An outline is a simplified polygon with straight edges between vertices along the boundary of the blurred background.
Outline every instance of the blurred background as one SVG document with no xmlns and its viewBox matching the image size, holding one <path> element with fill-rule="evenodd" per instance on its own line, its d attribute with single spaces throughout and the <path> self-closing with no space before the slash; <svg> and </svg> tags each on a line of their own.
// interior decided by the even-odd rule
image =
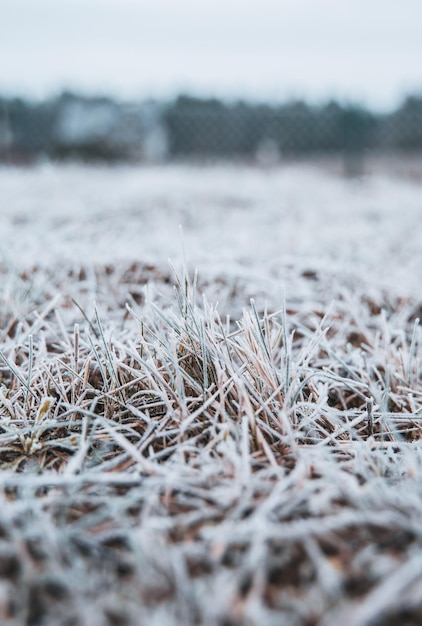
<svg viewBox="0 0 422 626">
<path fill-rule="evenodd" d="M 0 162 L 4 164 L 31 164 L 46 160 L 67 160 L 144 163 L 238 161 L 267 166 L 293 160 L 313 160 L 339 167 L 348 175 L 360 175 L 372 159 L 389 161 L 422 177 L 422 3 L 418 0 L 385 3 L 380 0 L 220 0 L 200 3 L 186 0 L 13 0 L 0 0 Z"/>
</svg>

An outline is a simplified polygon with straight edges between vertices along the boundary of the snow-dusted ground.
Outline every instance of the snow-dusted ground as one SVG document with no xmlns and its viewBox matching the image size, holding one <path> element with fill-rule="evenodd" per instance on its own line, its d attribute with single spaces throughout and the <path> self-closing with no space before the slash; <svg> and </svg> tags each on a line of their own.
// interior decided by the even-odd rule
<svg viewBox="0 0 422 626">
<path fill-rule="evenodd" d="M 183 240 L 188 268 L 198 268 L 201 279 L 213 279 L 217 276 L 243 284 L 248 296 L 255 295 L 279 300 L 282 285 L 286 287 L 287 301 L 313 296 L 328 301 L 338 293 L 338 287 L 345 284 L 370 295 L 383 291 L 392 295 L 419 297 L 422 274 L 422 186 L 416 183 L 379 175 L 360 181 L 352 181 L 333 176 L 311 167 L 285 166 L 269 170 L 231 165 L 208 167 L 167 166 L 163 167 L 100 167 L 44 165 L 32 168 L 0 168 L 0 251 L 6 262 L 16 267 L 47 265 L 134 261 L 167 267 L 169 257 L 179 268 L 182 262 Z"/>
<path fill-rule="evenodd" d="M 415 317 L 421 317 L 421 259 L 422 186 L 380 174 L 362 181 L 348 181 L 313 168 L 288 166 L 267 170 L 233 166 L 104 168 L 44 165 L 31 169 L 0 169 L 0 620 L 1 624 L 108 626 L 112 624 L 170 626 L 279 626 L 368 626 L 422 624 L 422 455 L 420 418 L 422 410 L 422 339 Z M 236 318 L 253 295 L 257 307 L 249 306 L 235 330 L 210 307 L 193 306 L 195 291 L 169 309 L 167 299 L 157 299 L 157 307 L 144 306 L 144 284 L 151 278 L 168 296 L 169 256 L 179 271 L 183 261 L 183 239 L 188 268 L 199 269 L 199 287 Z M 279 308 L 285 286 L 287 312 L 262 314 L 264 303 Z"/>
</svg>

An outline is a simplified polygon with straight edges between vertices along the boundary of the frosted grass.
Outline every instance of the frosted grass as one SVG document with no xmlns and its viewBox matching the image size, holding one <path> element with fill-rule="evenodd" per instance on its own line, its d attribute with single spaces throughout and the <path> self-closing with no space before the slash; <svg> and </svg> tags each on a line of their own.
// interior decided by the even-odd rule
<svg viewBox="0 0 422 626">
<path fill-rule="evenodd" d="M 0 616 L 4 624 L 323 624 L 417 624 L 421 616 L 421 449 L 422 399 L 420 301 L 417 289 L 419 187 L 407 183 L 375 177 L 358 186 L 313 171 L 292 168 L 268 172 L 242 168 L 86 169 L 73 167 L 0 171 L 4 191 L 0 315 Z M 183 269 L 178 225 L 183 222 L 186 265 Z M 166 262 L 169 255 L 175 257 L 176 271 Z"/>
</svg>

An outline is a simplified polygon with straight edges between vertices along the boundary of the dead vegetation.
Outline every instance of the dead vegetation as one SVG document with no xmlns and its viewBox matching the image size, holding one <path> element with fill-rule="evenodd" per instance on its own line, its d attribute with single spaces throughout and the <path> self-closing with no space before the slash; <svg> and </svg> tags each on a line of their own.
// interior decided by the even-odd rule
<svg viewBox="0 0 422 626">
<path fill-rule="evenodd" d="M 358 298 L 344 289 L 330 309 L 310 304 L 267 311 L 260 303 L 246 303 L 242 319 L 232 320 L 203 297 L 195 280 L 154 266 L 57 267 L 53 273 L 36 267 L 19 274 L 3 273 L 0 342 L 0 620 L 6 625 L 203 625 L 283 624 L 303 626 L 420 624 L 422 618 L 421 451 L 422 405 L 421 335 L 417 315 L 420 302 Z M 165 294 L 156 297 L 151 281 Z"/>
</svg>

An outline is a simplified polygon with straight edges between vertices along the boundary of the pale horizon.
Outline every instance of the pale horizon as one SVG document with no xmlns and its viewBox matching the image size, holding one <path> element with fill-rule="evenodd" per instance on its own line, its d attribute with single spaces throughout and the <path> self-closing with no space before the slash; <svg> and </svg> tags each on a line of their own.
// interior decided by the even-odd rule
<svg viewBox="0 0 422 626">
<path fill-rule="evenodd" d="M 0 58 L 8 60 L 0 64 L 0 94 L 24 96 L 39 99 L 55 95 L 66 89 L 87 95 L 100 94 L 122 99 L 171 98 L 180 93 L 234 99 L 282 101 L 300 98 L 316 104 L 332 99 L 357 103 L 379 110 L 394 109 L 408 95 L 422 93 L 422 73 L 417 62 L 422 56 L 422 39 L 419 26 L 422 21 L 422 4 L 416 0 L 403 0 L 399 5 L 387 6 L 379 0 L 345 0 L 340 3 L 330 0 L 318 0 L 252 1 L 246 6 L 237 0 L 217 1 L 200 5 L 184 0 L 175 5 L 165 0 L 61 0 L 60 4 L 53 0 L 0 0 Z"/>
</svg>

